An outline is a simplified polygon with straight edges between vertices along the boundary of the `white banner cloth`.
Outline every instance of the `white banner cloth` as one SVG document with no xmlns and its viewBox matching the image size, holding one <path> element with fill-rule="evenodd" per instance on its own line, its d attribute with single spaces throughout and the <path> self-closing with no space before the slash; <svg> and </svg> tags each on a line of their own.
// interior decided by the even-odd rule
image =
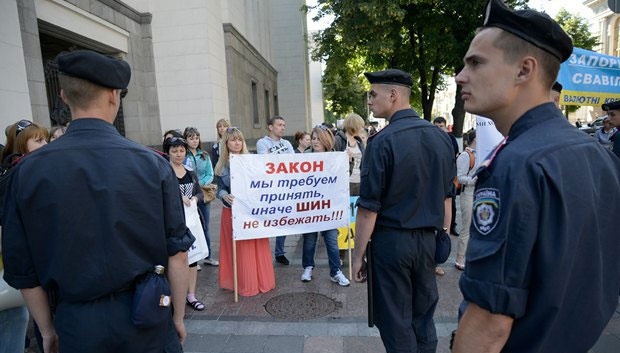
<svg viewBox="0 0 620 353">
<path fill-rule="evenodd" d="M 332 229 L 349 225 L 349 164 L 346 152 L 328 152 L 322 153 L 279 154 L 246 154 L 230 156 L 231 180 L 231 194 L 235 197 L 232 205 L 233 225 L 233 238 L 239 240 L 271 237 Z"/>
</svg>

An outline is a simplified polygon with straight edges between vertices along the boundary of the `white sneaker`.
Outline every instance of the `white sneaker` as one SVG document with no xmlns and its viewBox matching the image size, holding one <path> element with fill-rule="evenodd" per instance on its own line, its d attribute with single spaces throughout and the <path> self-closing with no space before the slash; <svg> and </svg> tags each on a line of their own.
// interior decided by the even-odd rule
<svg viewBox="0 0 620 353">
<path fill-rule="evenodd" d="M 205 258 L 207 259 L 204 259 L 203 264 L 213 266 L 219 266 L 219 262 L 220 261 L 209 258 Z"/>
<path fill-rule="evenodd" d="M 309 266 L 305 268 L 301 276 L 301 281 L 303 282 L 307 282 L 311 281 L 313 268 L 312 266 Z"/>
<path fill-rule="evenodd" d="M 338 285 L 343 286 L 349 286 L 350 282 L 343 273 L 339 270 L 336 274 L 335 276 L 331 277 L 331 281 L 335 283 L 338 283 Z"/>
</svg>

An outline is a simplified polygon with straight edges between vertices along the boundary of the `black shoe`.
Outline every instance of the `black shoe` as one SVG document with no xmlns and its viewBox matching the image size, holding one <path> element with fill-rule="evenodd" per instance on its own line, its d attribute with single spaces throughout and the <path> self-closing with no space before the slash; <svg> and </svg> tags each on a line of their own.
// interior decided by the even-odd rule
<svg viewBox="0 0 620 353">
<path fill-rule="evenodd" d="M 459 237 L 459 233 L 456 231 L 452 231 L 451 234 L 452 235 L 456 237 Z"/>
<path fill-rule="evenodd" d="M 277 262 L 283 265 L 289 265 L 289 261 L 284 255 L 280 255 L 275 257 L 276 261 Z"/>
</svg>

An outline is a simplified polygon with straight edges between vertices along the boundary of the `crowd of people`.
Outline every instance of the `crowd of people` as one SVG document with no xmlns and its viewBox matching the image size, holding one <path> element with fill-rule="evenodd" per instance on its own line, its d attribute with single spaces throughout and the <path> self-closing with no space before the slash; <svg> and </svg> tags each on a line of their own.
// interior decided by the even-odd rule
<svg viewBox="0 0 620 353">
<path fill-rule="evenodd" d="M 409 104 L 414 81 L 409 73 L 396 69 L 364 73 L 370 85 L 368 105 L 374 116 L 390 122 L 380 133 L 371 132 L 360 115 L 347 114 L 339 130 L 327 123 L 294 134 L 295 147 L 285 138 L 286 122 L 280 115 L 269 119 L 267 135 L 256 142 L 257 154 L 346 152 L 349 163 L 349 191 L 357 200 L 356 232 L 352 279 L 359 283 L 371 278 L 373 318 L 387 352 L 436 352 L 437 338 L 433 317 L 438 301 L 436 274 L 442 274 L 435 260 L 437 236 L 442 231 L 458 237 L 454 265 L 462 274 L 459 284 L 464 299 L 454 337 L 453 352 L 585 352 L 595 343 L 617 306 L 620 283 L 620 239 L 613 221 L 620 212 L 620 101 L 602 104 L 608 115 L 595 140 L 570 125 L 556 107 L 558 66 L 572 53 L 572 41 L 554 20 L 533 10 L 512 11 L 500 0 L 489 0 L 484 23 L 471 42 L 457 79 L 466 111 L 492 119 L 504 139 L 489 156 L 478 155 L 475 129 L 465 133 L 464 150 L 447 130 L 444 117 L 428 123 Z M 243 132 L 223 118 L 216 122 L 216 140 L 208 152 L 196 127 L 166 131 L 160 152 L 123 138 L 112 125 L 132 74 L 127 62 L 83 49 L 58 56 L 62 100 L 72 109 L 71 125 L 49 129 L 25 119 L 7 126 L 1 167 L 11 172 L 2 209 L 2 269 L 7 284 L 21 290 L 25 305 L 0 311 L 0 337 L 4 352 L 22 350 L 30 313 L 34 320 L 39 344 L 44 352 L 180 352 L 187 333 L 183 319 L 187 307 L 200 312 L 206 308 L 196 290 L 200 265 L 218 266 L 218 287 L 229 291 L 235 288 L 241 296 L 256 296 L 276 288 L 274 264 L 290 265 L 285 249 L 286 236 L 276 237 L 273 255 L 267 238 L 234 241 L 231 208 L 238 196 L 231 188 L 230 156 L 250 153 Z M 303 234 L 301 282 L 312 282 L 317 244 L 321 233 L 327 254 L 330 280 L 341 287 L 351 283 L 342 271 L 336 228 Z M 159 307 L 172 310 L 147 327 L 138 327 L 134 322 L 136 289 L 159 266 L 165 267 L 165 284 Z M 197 239 L 188 228 L 184 209 L 197 208 L 209 256 L 190 263 L 187 253 Z M 210 189 L 222 203 L 217 259 L 211 247 Z M 457 233 L 455 219 L 458 193 L 461 217 Z M 582 185 L 606 185 L 606 193 Z M 589 166 L 576 172 L 574 166 Z"/>
</svg>

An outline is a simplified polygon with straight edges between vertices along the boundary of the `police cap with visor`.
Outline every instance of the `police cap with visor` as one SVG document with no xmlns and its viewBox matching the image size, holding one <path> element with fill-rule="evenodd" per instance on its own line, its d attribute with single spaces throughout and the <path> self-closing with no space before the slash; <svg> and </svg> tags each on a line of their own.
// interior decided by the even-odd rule
<svg viewBox="0 0 620 353">
<path fill-rule="evenodd" d="M 602 109 L 605 111 L 614 110 L 620 110 L 620 101 L 616 101 L 612 102 L 606 103 L 602 105 Z"/>
</svg>

